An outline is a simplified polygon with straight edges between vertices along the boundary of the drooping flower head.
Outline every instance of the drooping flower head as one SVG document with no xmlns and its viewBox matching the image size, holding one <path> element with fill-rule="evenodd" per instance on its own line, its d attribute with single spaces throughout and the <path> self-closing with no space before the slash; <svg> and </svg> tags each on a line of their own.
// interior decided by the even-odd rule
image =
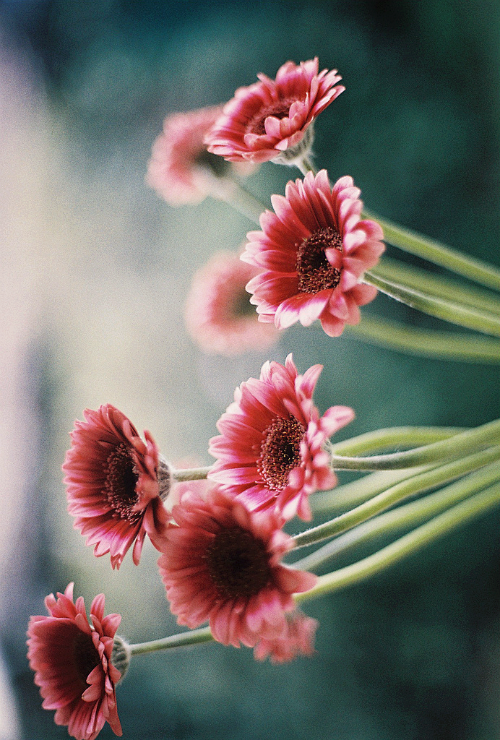
<svg viewBox="0 0 500 740">
<path fill-rule="evenodd" d="M 279 334 L 275 327 L 259 321 L 255 308 L 250 303 L 250 296 L 245 287 L 251 278 L 257 274 L 257 269 L 242 262 L 237 254 L 226 252 L 219 252 L 212 257 L 194 276 L 186 303 L 185 312 L 186 327 L 194 341 L 206 352 L 229 356 L 233 356 L 251 350 L 264 350 L 278 339 Z"/>
<path fill-rule="evenodd" d="M 39 686 L 44 709 L 55 709 L 55 722 L 59 725 L 67 726 L 69 734 L 79 740 L 94 740 L 107 721 L 116 735 L 123 735 L 117 711 L 115 687 L 121 676 L 120 672 L 111 662 L 115 634 L 121 619 L 119 614 L 104 615 L 105 596 L 101 593 L 92 602 L 89 621 L 82 596 L 73 603 L 73 584 L 69 583 L 64 594 L 50 595 L 44 600 L 50 616 L 31 616 L 28 629 L 28 657 L 31 667 L 35 672 L 35 684 Z"/>
<path fill-rule="evenodd" d="M 341 80 L 336 70 L 318 72 L 318 58 L 297 64 L 290 61 L 281 66 L 274 81 L 263 74 L 258 74 L 259 82 L 238 89 L 233 98 L 224 107 L 222 114 L 206 138 L 208 151 L 234 162 L 242 161 L 261 162 L 272 160 L 292 162 L 307 153 L 312 143 L 312 122 L 345 88 L 335 84 Z"/>
<path fill-rule="evenodd" d="M 239 500 L 251 511 L 274 508 L 288 520 L 296 514 L 304 520 L 312 519 L 308 498 L 313 491 L 330 489 L 336 485 L 337 479 L 329 464 L 329 456 L 324 447 L 325 440 L 355 417 L 352 409 L 342 406 L 331 406 L 321 418 L 312 400 L 314 388 L 322 369 L 322 365 L 314 365 L 300 376 L 290 354 L 284 366 L 276 362 L 267 362 L 263 365 L 259 379 L 251 378 L 236 389 L 233 402 L 219 420 L 217 426 L 221 435 L 210 440 L 209 451 L 217 459 L 209 476 Z"/>
<path fill-rule="evenodd" d="M 198 203 L 208 196 L 225 198 L 229 184 L 226 177 L 231 167 L 222 159 L 207 151 L 204 138 L 222 111 L 222 106 L 215 106 L 182 113 L 171 114 L 165 118 L 162 133 L 154 142 L 145 181 L 169 204 L 175 206 Z M 243 169 L 239 167 L 237 174 L 242 175 L 249 174 L 252 168 L 247 167 Z"/>
<path fill-rule="evenodd" d="M 208 621 L 214 638 L 225 645 L 254 647 L 262 639 L 286 639 L 288 627 L 286 614 L 296 609 L 292 594 L 309 590 L 316 582 L 316 575 L 281 564 L 281 557 L 291 549 L 294 540 L 280 529 L 284 521 L 274 512 L 250 512 L 238 501 L 215 486 L 203 498 L 196 492 L 185 492 L 179 504 L 173 508 L 173 518 L 178 526 L 170 525 L 163 539 L 158 564 L 172 612 L 178 617 L 178 623 L 194 628 Z"/>
<path fill-rule="evenodd" d="M 144 432 L 145 442 L 141 439 L 136 429 L 125 415 L 111 404 L 105 404 L 96 411 L 88 409 L 84 411 L 85 421 L 75 421 L 75 429 L 71 433 L 72 445 L 66 454 L 63 470 L 67 487 L 68 512 L 75 517 L 74 526 L 87 536 L 86 545 L 95 545 L 94 554 L 98 557 L 110 552 L 112 568 L 119 568 L 128 549 L 133 545 L 133 561 L 138 566 L 146 533 L 154 543 L 168 522 L 168 516 L 161 499 L 170 489 L 170 469 L 167 463 L 159 458 L 158 448 L 148 431 Z"/>
<path fill-rule="evenodd" d="M 362 207 L 359 189 L 354 186 L 352 178 L 348 176 L 340 178 L 331 189 L 326 170 L 322 170 L 315 177 L 310 171 L 303 180 L 290 181 L 287 185 L 285 197 L 277 195 L 272 196 L 274 212 L 266 211 L 260 218 L 261 231 L 249 232 L 243 260 L 260 268 L 261 273 L 250 281 L 246 288 L 253 293 L 251 302 L 256 305 L 261 322 L 274 322 L 279 329 L 287 328 L 298 321 L 306 327 L 319 319 L 325 332 L 330 336 L 340 336 L 346 323 L 357 324 L 360 320 L 359 307 L 373 300 L 377 292 L 374 287 L 362 283 L 363 273 L 376 264 L 385 247 L 381 240 L 383 236 L 380 226 L 372 220 L 359 220 Z"/>
<path fill-rule="evenodd" d="M 269 657 L 272 663 L 279 663 L 288 662 L 299 656 L 311 656 L 314 652 L 314 638 L 318 623 L 316 619 L 306 616 L 298 609 L 286 616 L 286 632 L 278 638 L 270 639 L 261 638 L 254 649 L 254 657 L 258 660 L 262 661 Z"/>
</svg>

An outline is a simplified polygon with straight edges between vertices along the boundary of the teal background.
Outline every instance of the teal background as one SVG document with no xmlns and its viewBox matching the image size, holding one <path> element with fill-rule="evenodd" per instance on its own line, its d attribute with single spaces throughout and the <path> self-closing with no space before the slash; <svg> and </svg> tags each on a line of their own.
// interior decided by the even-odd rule
<svg viewBox="0 0 500 740">
<path fill-rule="evenodd" d="M 237 249 L 253 225 L 224 204 L 209 200 L 196 207 L 171 209 L 143 184 L 150 149 L 166 114 L 226 101 L 238 86 L 251 84 L 260 70 L 273 78 L 281 63 L 319 57 L 320 68 L 338 68 L 347 89 L 317 120 L 314 151 L 317 166 L 327 168 L 332 180 L 351 173 L 369 209 L 499 266 L 500 5 L 477 0 L 254 2 L 176 2 L 97 0 L 90 2 L 0 2 L 4 47 L 20 70 L 20 118 L 28 132 L 16 153 L 27 166 L 11 170 L 22 195 L 26 189 L 25 171 L 34 179 L 37 208 L 24 211 L 39 236 L 20 275 L 20 294 L 35 299 L 18 368 L 27 414 L 12 444 L 24 451 L 22 487 L 5 486 L 5 501 L 16 501 L 22 514 L 13 529 L 2 580 L 1 639 L 26 740 L 65 738 L 42 704 L 25 659 L 25 631 L 29 615 L 44 612 L 43 597 L 74 579 L 88 606 L 95 593 L 106 592 L 108 610 L 123 614 L 121 633 L 134 643 L 176 632 L 156 569 L 156 552 L 147 546 L 139 569 L 128 558 L 119 572 L 112 572 L 107 558 L 95 559 L 67 517 L 60 470 L 74 418 L 82 418 L 82 409 L 111 401 L 130 416 L 139 429 L 149 428 L 166 457 L 209 463 L 206 445 L 237 384 L 258 373 L 265 358 L 282 361 L 290 350 L 301 372 L 317 361 L 325 365 L 315 397 L 321 412 L 334 403 L 353 406 L 357 420 L 338 438 L 396 424 L 476 426 L 500 415 L 499 368 L 437 361 L 368 346 L 346 335 L 334 341 L 315 329 L 292 328 L 266 356 L 254 353 L 232 360 L 202 356 L 185 335 L 181 311 L 192 273 L 217 249 Z M 117 694 L 124 736 L 130 740 L 267 738 L 357 740 L 491 740 L 500 739 L 500 549 L 498 512 L 492 512 L 373 579 L 304 606 L 319 622 L 315 656 L 282 666 L 255 663 L 251 652 L 214 645 L 136 658 Z M 266 163 L 247 184 L 265 202 L 298 172 Z M 381 296 L 367 310 L 437 329 L 441 325 Z M 107 727 L 99 737 L 114 737 Z"/>
</svg>

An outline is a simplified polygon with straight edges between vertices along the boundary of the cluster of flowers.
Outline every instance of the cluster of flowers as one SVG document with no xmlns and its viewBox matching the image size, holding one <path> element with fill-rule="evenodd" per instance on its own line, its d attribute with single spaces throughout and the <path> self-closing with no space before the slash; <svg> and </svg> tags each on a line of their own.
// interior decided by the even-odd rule
<svg viewBox="0 0 500 740">
<path fill-rule="evenodd" d="M 158 567 L 170 606 L 179 623 L 193 629 L 208 622 L 212 637 L 224 645 L 253 647 L 255 658 L 281 662 L 312 653 L 316 622 L 298 609 L 294 595 L 309 591 L 317 581 L 315 575 L 282 562 L 295 543 L 283 528 L 294 517 L 311 520 L 310 494 L 334 488 L 337 482 L 327 444 L 329 438 L 354 418 L 353 410 L 344 406 L 332 406 L 321 416 L 312 399 L 322 367 L 316 364 L 300 375 L 290 354 L 284 365 L 266 361 L 259 376 L 242 383 L 217 425 L 220 434 L 209 441 L 209 451 L 217 462 L 202 475 L 183 476 L 163 456 L 147 430 L 142 438 L 130 420 L 110 403 L 85 412 L 85 421 L 77 421 L 64 466 L 69 512 L 96 556 L 110 555 L 112 568 L 119 568 L 129 548 L 138 566 L 146 534 L 159 553 Z M 362 281 L 365 272 L 375 266 L 384 249 L 382 229 L 375 221 L 361 218 L 360 192 L 348 175 L 331 185 L 325 169 L 315 174 L 309 164 L 314 119 L 343 91 L 337 71 L 319 71 L 317 58 L 297 65 L 287 61 L 272 80 L 261 74 L 257 83 L 238 90 L 227 105 L 168 117 L 153 150 L 146 180 L 171 204 L 195 203 L 208 196 L 231 200 L 236 180 L 266 161 L 298 165 L 305 177 L 287 183 L 285 194 L 272 196 L 273 211 L 262 212 L 259 231 L 250 231 L 242 254 L 219 253 L 195 277 L 185 312 L 188 329 L 205 350 L 231 354 L 247 348 L 269 347 L 280 331 L 297 322 L 309 327 L 317 319 L 328 336 L 339 336 L 346 325 L 360 322 L 360 308 L 376 296 L 376 288 Z M 55 720 L 79 740 L 94 740 L 107 721 L 116 734 L 121 734 L 114 688 L 125 672 L 133 650 L 116 633 L 121 616 L 104 614 L 104 595 L 95 597 L 88 619 L 82 597 L 73 602 L 73 584 L 62 594 L 46 597 L 48 616 L 32 616 L 28 631 L 28 656 L 46 708 L 56 710 Z"/>
</svg>

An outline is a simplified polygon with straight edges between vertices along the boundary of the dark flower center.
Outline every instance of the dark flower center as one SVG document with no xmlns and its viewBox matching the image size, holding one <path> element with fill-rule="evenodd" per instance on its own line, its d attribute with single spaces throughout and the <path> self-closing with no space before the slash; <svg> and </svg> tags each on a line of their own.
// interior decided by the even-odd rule
<svg viewBox="0 0 500 740">
<path fill-rule="evenodd" d="M 342 238 L 338 231 L 332 227 L 325 227 L 315 232 L 301 243 L 298 248 L 296 262 L 296 268 L 299 279 L 298 292 L 314 294 L 325 289 L 333 289 L 339 284 L 342 270 L 332 266 L 326 257 L 325 250 L 333 248 L 342 253 Z"/>
<path fill-rule="evenodd" d="M 291 416 L 288 418 L 276 417 L 264 432 L 260 456 L 257 462 L 257 469 L 267 487 L 272 491 L 282 491 L 288 483 L 289 472 L 298 465 L 301 459 L 300 450 L 300 444 L 305 430 L 295 417 Z"/>
<path fill-rule="evenodd" d="M 258 593 L 268 584 L 271 574 L 269 559 L 264 542 L 256 538 L 249 532 L 237 527 L 220 531 L 215 537 L 205 554 L 209 575 L 220 597 L 229 599 L 241 597 L 250 597 Z"/>
<path fill-rule="evenodd" d="M 244 288 L 234 296 L 232 310 L 233 315 L 237 318 L 244 318 L 252 316 L 256 316 L 256 310 L 254 305 L 250 303 L 250 295 Z"/>
<path fill-rule="evenodd" d="M 105 467 L 105 482 L 104 489 L 108 502 L 112 509 L 114 518 L 128 519 L 131 523 L 135 522 L 140 518 L 141 512 L 131 511 L 139 499 L 136 490 L 137 483 L 139 478 L 136 465 L 129 449 L 125 443 L 121 443 L 112 450 L 107 459 Z"/>
<path fill-rule="evenodd" d="M 78 629 L 78 633 L 75 638 L 73 645 L 73 653 L 74 663 L 79 676 L 85 684 L 87 682 L 87 678 L 93 669 L 101 663 L 98 651 L 94 645 L 91 636 L 84 633 Z"/>
<path fill-rule="evenodd" d="M 202 149 L 196 157 L 194 161 L 194 164 L 211 172 L 216 177 L 222 178 L 222 177 L 226 176 L 231 165 L 222 157 L 207 151 L 206 149 Z"/>
<path fill-rule="evenodd" d="M 275 106 L 270 106 L 260 109 L 249 121 L 246 128 L 248 133 L 251 133 L 259 135 L 266 135 L 265 124 L 266 117 L 272 116 L 281 120 L 282 119 L 289 116 L 289 111 L 293 100 L 283 100 L 276 102 Z"/>
</svg>

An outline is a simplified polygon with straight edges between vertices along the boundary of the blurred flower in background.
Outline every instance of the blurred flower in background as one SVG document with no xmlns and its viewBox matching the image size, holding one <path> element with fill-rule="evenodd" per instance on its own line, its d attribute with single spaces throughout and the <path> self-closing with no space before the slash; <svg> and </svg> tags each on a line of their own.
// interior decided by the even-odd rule
<svg viewBox="0 0 500 740">
<path fill-rule="evenodd" d="M 257 272 L 255 268 L 242 262 L 238 254 L 229 252 L 217 252 L 194 274 L 186 301 L 185 312 L 186 328 L 193 340 L 204 352 L 219 354 L 230 357 L 250 351 L 261 351 L 267 349 L 277 342 L 280 333 L 274 326 L 260 322 L 254 306 L 250 302 L 250 295 L 246 289 L 246 285 Z"/>
</svg>

